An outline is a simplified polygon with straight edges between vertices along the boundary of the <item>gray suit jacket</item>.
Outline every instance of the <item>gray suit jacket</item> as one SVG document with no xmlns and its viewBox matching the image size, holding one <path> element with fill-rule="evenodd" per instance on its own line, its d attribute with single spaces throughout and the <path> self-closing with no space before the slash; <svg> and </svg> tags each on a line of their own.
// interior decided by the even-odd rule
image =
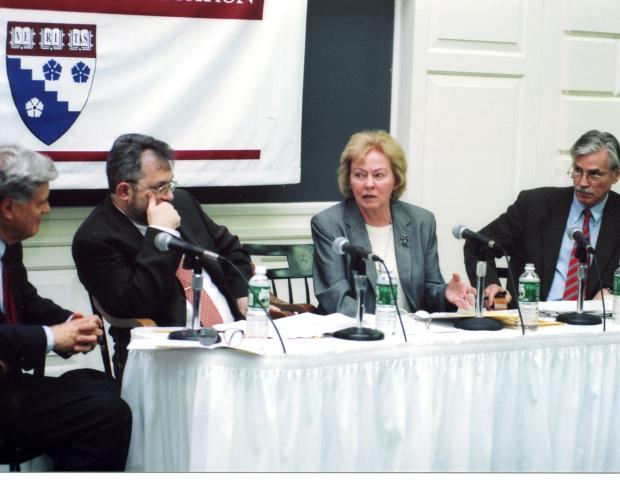
<svg viewBox="0 0 620 480">
<path fill-rule="evenodd" d="M 399 278 L 407 300 L 413 311 L 421 309 L 429 311 L 438 311 L 455 310 L 456 307 L 445 300 L 446 285 L 439 269 L 435 220 L 432 213 L 419 207 L 399 201 L 393 201 L 391 205 L 395 252 Z M 311 226 L 314 245 L 313 278 L 315 295 L 319 301 L 319 309 L 325 313 L 339 312 L 349 316 L 355 316 L 357 303 L 350 256 L 346 255 L 340 256 L 332 250 L 332 241 L 338 237 L 345 237 L 353 244 L 371 251 L 371 246 L 363 218 L 354 200 L 350 198 L 319 213 L 312 218 Z M 377 275 L 373 262 L 365 259 L 368 281 L 365 305 L 366 312 L 373 313 L 375 309 L 375 290 Z"/>
</svg>

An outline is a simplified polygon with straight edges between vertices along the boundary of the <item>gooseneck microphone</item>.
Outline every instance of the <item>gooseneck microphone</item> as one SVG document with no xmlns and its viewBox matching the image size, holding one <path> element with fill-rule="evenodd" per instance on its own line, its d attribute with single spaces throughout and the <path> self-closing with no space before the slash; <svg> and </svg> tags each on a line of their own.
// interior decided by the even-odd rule
<svg viewBox="0 0 620 480">
<path fill-rule="evenodd" d="M 352 245 L 348 239 L 344 237 L 338 237 L 332 241 L 332 247 L 333 251 L 339 255 L 349 254 L 354 257 L 366 258 L 372 261 L 377 261 L 381 262 L 383 260 L 376 255 L 362 247 L 358 246 Z"/>
<path fill-rule="evenodd" d="M 583 234 L 582 230 L 578 227 L 574 227 L 569 229 L 567 233 L 568 237 L 576 242 L 580 246 L 585 249 L 586 252 L 594 254 L 595 250 L 591 245 L 588 240 Z"/>
<path fill-rule="evenodd" d="M 501 252 L 503 249 L 498 243 L 491 239 L 483 235 L 473 231 L 464 225 L 457 225 L 452 229 L 453 236 L 457 239 L 461 239 L 470 240 L 483 245 L 494 251 Z"/>
<path fill-rule="evenodd" d="M 154 239 L 154 243 L 157 249 L 161 251 L 178 251 L 187 254 L 216 259 L 220 259 L 220 255 L 211 251 L 202 249 L 202 248 L 180 239 L 166 232 L 159 232 Z"/>
<path fill-rule="evenodd" d="M 185 254 L 196 255 L 196 256 L 213 258 L 225 262 L 233 268 L 249 289 L 250 287 L 248 280 L 234 263 L 224 256 L 208 250 L 204 250 L 197 246 L 179 239 L 172 235 L 166 232 L 159 232 L 154 239 L 154 244 L 159 251 L 179 251 Z M 283 351 L 286 355 L 286 349 L 278 328 L 266 308 L 259 302 L 262 309 L 274 328 L 280 342 Z M 185 334 L 177 334 L 170 338 L 186 340 L 191 340 L 199 338 L 189 330 L 184 330 Z"/>
</svg>

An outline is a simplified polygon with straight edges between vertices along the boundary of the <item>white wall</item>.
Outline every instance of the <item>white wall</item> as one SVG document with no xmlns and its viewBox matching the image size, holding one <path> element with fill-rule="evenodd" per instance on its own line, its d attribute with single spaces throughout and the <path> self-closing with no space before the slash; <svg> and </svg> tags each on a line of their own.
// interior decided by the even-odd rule
<svg viewBox="0 0 620 480">
<path fill-rule="evenodd" d="M 547 185 L 569 185 L 565 174 L 570 162 L 567 152 L 574 140 L 593 127 L 620 135 L 620 1 L 613 0 L 396 0 L 392 114 L 391 131 L 407 150 L 409 159 L 408 188 L 403 199 L 430 209 L 437 217 L 441 268 L 446 278 L 453 271 L 463 272 L 462 243 L 451 236 L 451 227 L 462 222 L 477 230 L 506 209 L 521 189 Z M 68 307 L 89 311 L 88 300 L 75 274 L 69 246 L 74 232 L 90 208 L 56 208 L 44 223 L 39 236 L 26 242 L 25 258 L 32 280 L 43 294 Z M 206 211 L 219 222 L 225 224 L 245 242 L 282 243 L 310 242 L 309 218 L 326 207 L 327 203 L 293 203 L 289 204 L 204 206 Z M 99 356 L 91 355 L 70 360 L 97 363 Z"/>
<path fill-rule="evenodd" d="M 396 0 L 395 69 L 399 77 L 394 81 L 392 132 L 407 149 L 409 157 L 408 188 L 404 199 L 430 209 L 437 217 L 441 268 L 446 278 L 453 271 L 463 272 L 462 242 L 451 237 L 451 228 L 462 222 L 475 230 L 482 227 L 506 209 L 520 190 L 545 185 L 570 185 L 565 173 L 570 164 L 568 149 L 582 133 L 593 128 L 609 131 L 620 137 L 620 1 L 606 0 Z"/>
</svg>

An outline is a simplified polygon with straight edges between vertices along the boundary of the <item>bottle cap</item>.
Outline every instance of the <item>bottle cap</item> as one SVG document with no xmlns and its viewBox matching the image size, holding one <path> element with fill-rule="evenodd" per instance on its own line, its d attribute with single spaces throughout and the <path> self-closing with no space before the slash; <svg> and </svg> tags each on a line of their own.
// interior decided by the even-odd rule
<svg viewBox="0 0 620 480">
<path fill-rule="evenodd" d="M 265 275 L 267 270 L 265 266 L 259 265 L 255 265 L 255 269 L 254 270 L 255 274 L 261 274 Z"/>
</svg>

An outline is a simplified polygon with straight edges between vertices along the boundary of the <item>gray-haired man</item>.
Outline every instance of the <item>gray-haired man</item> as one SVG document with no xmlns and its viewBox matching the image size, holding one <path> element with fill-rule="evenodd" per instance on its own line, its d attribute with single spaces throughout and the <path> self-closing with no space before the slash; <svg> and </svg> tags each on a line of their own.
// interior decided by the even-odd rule
<svg viewBox="0 0 620 480">
<path fill-rule="evenodd" d="M 118 387 L 97 378 L 93 371 L 72 371 L 58 378 L 28 375 L 21 371 L 44 366 L 45 353 L 53 349 L 63 356 L 73 353 L 91 351 L 102 334 L 100 318 L 63 309 L 50 300 L 40 297 L 28 278 L 22 259 L 22 241 L 38 233 L 43 215 L 49 212 L 49 184 L 58 174 L 53 163 L 49 158 L 16 145 L 0 145 L 0 254 L 2 258 L 0 308 L 0 427 L 4 440 L 15 446 L 47 453 L 53 460 L 55 470 L 124 470 L 131 430 L 131 411 L 119 396 Z"/>
</svg>

